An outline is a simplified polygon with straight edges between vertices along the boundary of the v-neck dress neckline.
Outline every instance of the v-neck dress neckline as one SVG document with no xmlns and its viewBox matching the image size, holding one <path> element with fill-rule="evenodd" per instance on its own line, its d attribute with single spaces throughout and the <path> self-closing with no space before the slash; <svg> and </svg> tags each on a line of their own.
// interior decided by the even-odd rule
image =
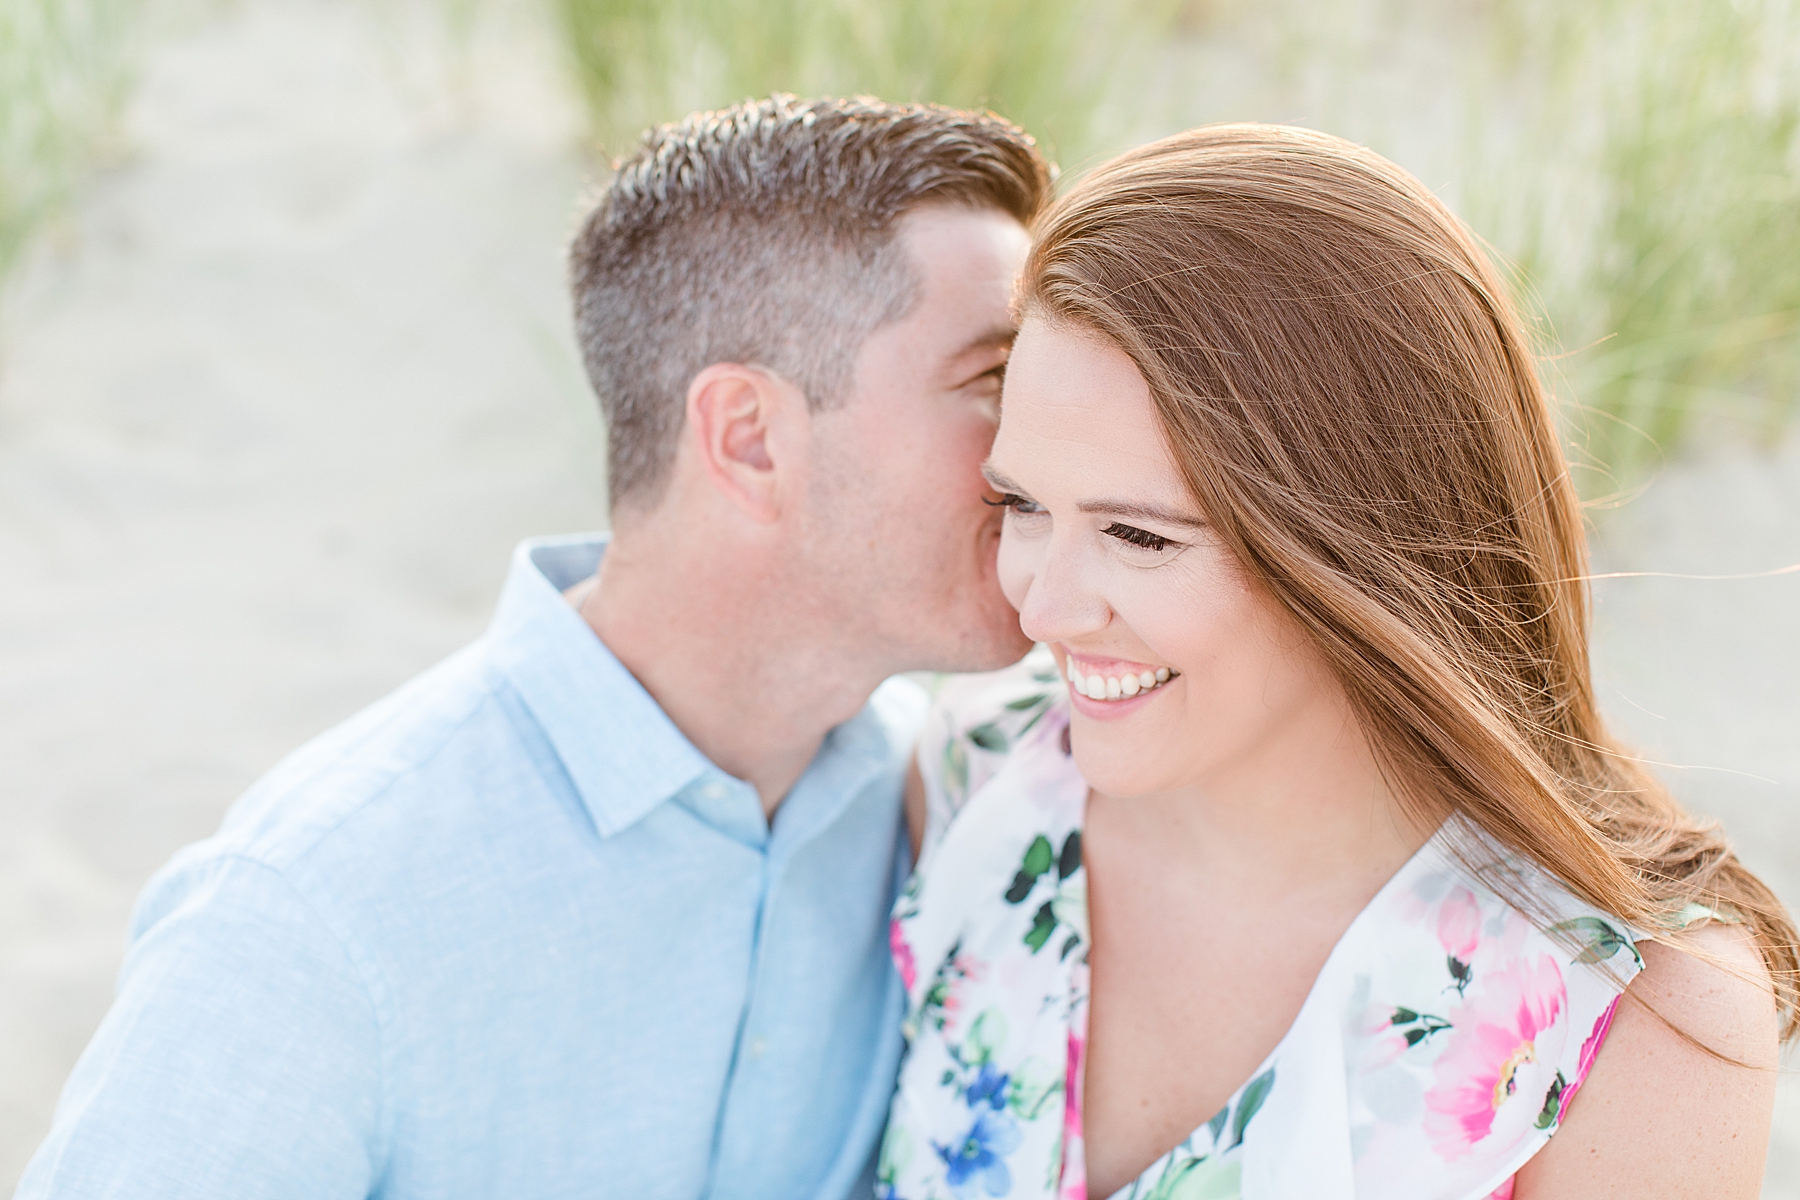
<svg viewBox="0 0 1800 1200">
<path fill-rule="evenodd" d="M 1490 848 L 1471 827 L 1457 822 L 1428 840 L 1377 892 L 1339 936 L 1294 1019 L 1268 1056 L 1216 1114 L 1111 1200 L 1353 1200 L 1477 1200 L 1509 1193 L 1512 1174 L 1549 1139 L 1594 1059 L 1622 989 L 1641 966 L 1630 929 L 1573 898 L 1544 874 L 1493 849 L 1495 867 L 1526 883 L 1535 911 L 1530 919 L 1476 877 L 1452 848 Z M 1042 653 L 1009 671 L 964 682 L 940 695 L 920 752 L 930 813 L 920 864 L 896 907 L 890 942 L 907 991 L 907 1051 L 878 1168 L 878 1194 L 889 1200 L 973 1200 L 978 1196 L 1088 1200 L 1081 1124 L 1088 999 L 1086 885 L 1080 847 L 1088 790 L 1069 754 L 1067 702 L 1053 664 Z"/>
</svg>

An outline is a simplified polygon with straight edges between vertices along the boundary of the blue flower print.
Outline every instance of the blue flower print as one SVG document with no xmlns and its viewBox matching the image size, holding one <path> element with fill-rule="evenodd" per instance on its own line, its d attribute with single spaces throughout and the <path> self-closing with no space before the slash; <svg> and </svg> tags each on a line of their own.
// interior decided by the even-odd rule
<svg viewBox="0 0 1800 1200">
<path fill-rule="evenodd" d="M 1002 1158 L 1019 1147 L 1023 1137 L 1015 1120 L 1003 1112 L 984 1110 L 978 1112 L 968 1134 L 955 1146 L 934 1145 L 934 1149 L 946 1164 L 945 1180 L 958 1200 L 966 1200 L 975 1195 L 977 1183 L 991 1197 L 1003 1197 L 1011 1191 L 1011 1173 Z"/>
<path fill-rule="evenodd" d="M 966 1102 L 971 1110 L 978 1109 L 984 1103 L 996 1111 L 1004 1110 L 1007 1105 L 1010 1075 L 997 1069 L 991 1064 L 982 1064 L 976 1079 L 968 1084 L 966 1091 Z"/>
</svg>

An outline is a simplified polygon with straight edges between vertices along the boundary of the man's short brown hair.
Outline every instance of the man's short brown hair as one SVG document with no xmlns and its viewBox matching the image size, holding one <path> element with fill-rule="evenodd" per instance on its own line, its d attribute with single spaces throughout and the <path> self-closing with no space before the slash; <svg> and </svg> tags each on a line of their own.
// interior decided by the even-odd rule
<svg viewBox="0 0 1800 1200">
<path fill-rule="evenodd" d="M 816 408 L 842 398 L 857 352 L 872 330 L 907 313 L 917 296 L 917 274 L 894 237 L 897 218 L 923 203 L 948 203 L 997 209 L 1028 225 L 1049 198 L 1050 172 L 1029 134 L 1000 117 L 930 105 L 893 105 L 867 98 L 802 100 L 781 94 L 650 129 L 638 153 L 622 162 L 571 247 L 571 275 L 577 331 L 588 374 L 609 424 L 609 489 L 613 503 L 653 504 L 661 493 L 682 423 L 688 384 L 700 370 L 716 362 L 757 363 L 796 385 Z"/>
</svg>

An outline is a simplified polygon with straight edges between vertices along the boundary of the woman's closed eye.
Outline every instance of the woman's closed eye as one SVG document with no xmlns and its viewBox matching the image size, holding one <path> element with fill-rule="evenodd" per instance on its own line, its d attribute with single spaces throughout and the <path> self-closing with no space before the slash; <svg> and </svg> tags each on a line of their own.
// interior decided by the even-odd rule
<svg viewBox="0 0 1800 1200">
<path fill-rule="evenodd" d="M 1115 521 L 1100 531 L 1102 533 L 1134 547 L 1159 554 L 1176 545 L 1173 540 L 1140 528 L 1123 524 Z"/>
<path fill-rule="evenodd" d="M 1008 508 L 1022 514 L 1034 514 L 1043 512 L 1041 505 L 1019 494 L 1006 492 L 1001 494 L 999 500 L 983 498 L 983 502 L 990 506 Z"/>
</svg>

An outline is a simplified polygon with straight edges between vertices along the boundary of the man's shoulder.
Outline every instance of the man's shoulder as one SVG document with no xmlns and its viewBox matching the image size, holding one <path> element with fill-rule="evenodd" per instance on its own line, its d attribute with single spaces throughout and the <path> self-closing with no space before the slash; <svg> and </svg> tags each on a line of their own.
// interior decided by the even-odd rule
<svg viewBox="0 0 1800 1200">
<path fill-rule="evenodd" d="M 232 806 L 217 834 L 180 852 L 152 882 L 151 889 L 210 871 L 223 860 L 249 860 L 297 882 L 310 877 L 371 877 L 390 870 L 396 857 L 443 852 L 443 841 L 479 839 L 482 831 L 461 827 L 480 811 L 479 798 L 498 789 L 542 790 L 543 760 L 517 704 L 478 641 L 422 674 L 393 693 L 288 755 Z"/>
</svg>

